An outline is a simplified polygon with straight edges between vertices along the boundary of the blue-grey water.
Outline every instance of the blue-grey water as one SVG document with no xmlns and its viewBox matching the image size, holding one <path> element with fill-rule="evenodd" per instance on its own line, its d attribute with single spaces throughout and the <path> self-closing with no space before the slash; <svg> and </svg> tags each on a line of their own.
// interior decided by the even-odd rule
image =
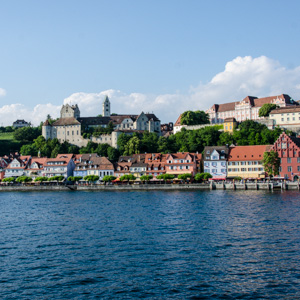
<svg viewBox="0 0 300 300">
<path fill-rule="evenodd" d="M 0 299 L 218 299 L 300 299 L 300 192 L 229 191 L 185 192 L 146 192 L 17 192 L 0 192 Z"/>
</svg>

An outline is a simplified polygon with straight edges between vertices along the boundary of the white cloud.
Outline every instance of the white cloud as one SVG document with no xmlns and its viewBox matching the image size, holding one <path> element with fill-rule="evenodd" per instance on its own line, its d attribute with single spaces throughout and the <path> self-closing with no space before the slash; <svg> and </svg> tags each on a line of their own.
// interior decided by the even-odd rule
<svg viewBox="0 0 300 300">
<path fill-rule="evenodd" d="M 0 108 L 0 126 L 11 126 L 14 121 L 18 119 L 23 119 L 28 122 L 31 122 L 34 126 L 38 126 L 40 122 L 46 120 L 46 117 L 49 113 L 53 117 L 59 117 L 60 106 L 56 106 L 49 103 L 47 104 L 37 104 L 32 110 L 23 104 L 18 103 L 16 104 L 5 105 Z"/>
<path fill-rule="evenodd" d="M 6 90 L 2 88 L 0 88 L 0 97 L 2 97 L 6 95 Z"/>
<path fill-rule="evenodd" d="M 278 62 L 265 56 L 254 58 L 250 56 L 244 57 L 237 57 L 225 65 L 225 69 L 221 72 L 217 74 L 206 84 L 200 83 L 198 86 L 190 88 L 187 94 L 182 94 L 178 93 L 157 95 L 136 93 L 127 94 L 118 90 L 108 90 L 97 93 L 85 93 L 81 92 L 75 93 L 63 100 L 63 103 L 78 104 L 81 112 L 81 116 L 95 116 L 102 113 L 102 101 L 107 94 L 111 102 L 111 112 L 121 114 L 138 114 L 142 111 L 147 112 L 153 112 L 164 122 L 175 121 L 180 113 L 186 110 L 206 110 L 215 103 L 223 103 L 241 100 L 248 95 L 252 96 L 263 97 L 277 95 L 284 93 L 289 95 L 296 100 L 300 100 L 300 66 L 292 69 L 287 69 Z M 39 124 L 40 121 L 44 121 L 48 113 L 55 117 L 59 116 L 60 106 L 56 106 L 49 104 L 42 104 L 38 105 L 32 110 L 21 104 L 12 104 L 0 107 L 0 120 L 6 125 L 10 125 L 15 119 L 20 118 L 30 121 L 34 124 Z"/>
</svg>

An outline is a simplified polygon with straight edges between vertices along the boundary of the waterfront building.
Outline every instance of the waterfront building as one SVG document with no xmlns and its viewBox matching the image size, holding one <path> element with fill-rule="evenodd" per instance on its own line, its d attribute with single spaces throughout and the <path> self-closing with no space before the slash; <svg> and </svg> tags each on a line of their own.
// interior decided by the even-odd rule
<svg viewBox="0 0 300 300">
<path fill-rule="evenodd" d="M 0 157 L 0 180 L 2 180 L 4 178 L 5 174 L 5 170 L 9 164 L 10 162 L 10 161 L 9 157 L 5 156 L 4 157 Z"/>
<path fill-rule="evenodd" d="M 300 106 L 291 106 L 287 107 L 284 107 L 275 109 L 270 112 L 269 117 L 270 120 L 273 120 L 273 127 L 278 126 L 284 129 L 290 130 L 296 132 L 300 133 Z"/>
<path fill-rule="evenodd" d="M 63 176 L 67 179 L 69 176 L 73 176 L 73 172 L 75 167 L 75 164 L 73 160 L 73 154 L 58 154 L 56 158 L 51 158 L 47 159 L 44 165 L 44 169 L 43 176 L 49 177 L 58 176 Z"/>
<path fill-rule="evenodd" d="M 229 149 L 228 146 L 206 146 L 204 149 L 203 163 L 204 165 L 204 172 L 209 173 L 211 174 L 213 179 L 220 180 L 225 180 L 227 175 L 226 162 L 227 162 L 228 154 Z"/>
<path fill-rule="evenodd" d="M 23 120 L 17 120 L 14 122 L 13 123 L 13 127 L 16 128 L 29 127 L 30 125 L 30 123 L 29 123 L 22 119 Z"/>
<path fill-rule="evenodd" d="M 279 177 L 291 180 L 298 180 L 300 177 L 300 138 L 296 137 L 289 136 L 283 132 L 278 138 L 274 144 L 271 149 L 272 150 L 277 152 L 281 162 L 279 172 Z"/>
<path fill-rule="evenodd" d="M 199 170 L 200 163 L 202 156 L 202 155 L 197 153 L 181 152 L 176 152 L 178 153 L 167 154 L 166 157 L 165 167 L 167 175 L 168 174 L 172 174 L 176 176 L 181 175 L 179 174 L 189 173 L 193 175 L 194 176 Z"/>
<path fill-rule="evenodd" d="M 47 157 L 41 157 L 43 158 L 37 157 L 32 157 L 31 161 L 30 162 L 26 168 L 25 167 L 24 174 L 26 176 L 28 176 L 34 179 L 37 177 L 42 176 L 43 176 L 44 170 L 44 166 L 47 160 Z"/>
<path fill-rule="evenodd" d="M 255 120 L 264 119 L 259 117 L 259 110 L 264 104 L 269 103 L 278 105 L 280 107 L 295 106 L 300 104 L 293 100 L 290 96 L 285 94 L 280 94 L 282 95 L 260 98 L 249 96 L 245 97 L 243 100 L 239 101 L 221 104 L 215 104 L 205 112 L 209 114 L 210 123 L 215 124 L 223 123 L 226 118 L 235 118 L 239 122 L 250 120 Z"/>
<path fill-rule="evenodd" d="M 229 150 L 227 164 L 227 177 L 230 178 L 240 177 L 243 178 L 260 179 L 265 178 L 265 171 L 262 163 L 263 159 L 264 153 L 269 151 L 272 145 L 251 145 L 249 146 L 238 146 L 230 147 Z"/>
<path fill-rule="evenodd" d="M 4 176 L 5 178 L 10 177 L 16 177 L 24 176 L 25 174 L 25 170 L 30 163 L 31 159 L 31 156 L 18 156 L 20 157 L 15 157 L 8 165 L 5 170 L 5 174 Z"/>
<path fill-rule="evenodd" d="M 115 175 L 116 177 L 120 177 L 124 175 L 128 175 L 131 174 L 138 178 L 143 175 L 145 174 L 147 166 L 145 163 L 145 155 L 147 154 L 134 154 L 130 156 L 120 156 L 118 161 L 115 166 Z"/>
<path fill-rule="evenodd" d="M 87 154 L 79 154 L 75 155 L 74 160 L 75 164 L 75 168 L 73 172 L 73 176 L 80 176 L 83 178 L 88 175 L 87 172 L 88 166 L 93 159 L 99 156 L 98 155 L 97 153 L 89 153 Z"/>
<path fill-rule="evenodd" d="M 110 175 L 113 176 L 114 174 L 114 167 L 112 163 L 105 157 L 94 157 L 88 162 L 87 169 L 87 175 L 94 175 L 99 176 L 99 180 L 102 180 L 104 176 Z"/>
<path fill-rule="evenodd" d="M 165 174 L 166 172 L 166 167 L 165 169 L 166 162 L 166 158 L 167 154 L 155 153 L 147 153 L 145 156 L 145 163 L 147 163 L 147 166 L 146 175 L 150 175 L 154 177 L 152 178 L 156 178 L 159 175 Z"/>
</svg>

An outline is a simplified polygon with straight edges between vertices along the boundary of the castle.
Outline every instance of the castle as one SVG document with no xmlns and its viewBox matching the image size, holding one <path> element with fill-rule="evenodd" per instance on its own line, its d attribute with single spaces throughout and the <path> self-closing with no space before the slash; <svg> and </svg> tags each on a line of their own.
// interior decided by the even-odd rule
<svg viewBox="0 0 300 300">
<path fill-rule="evenodd" d="M 111 105 L 108 97 L 106 96 L 102 105 L 102 117 L 80 117 L 80 111 L 78 105 L 71 105 L 67 104 L 62 106 L 60 113 L 60 118 L 52 124 L 47 119 L 42 126 L 42 134 L 46 140 L 57 138 L 61 144 L 65 141 L 77 146 L 82 147 L 87 145 L 88 141 L 91 141 L 99 144 L 106 143 L 113 147 L 117 148 L 117 141 L 120 134 L 123 133 L 131 135 L 135 132 L 141 132 L 145 131 L 154 132 L 161 136 L 161 131 L 160 120 L 153 114 L 146 113 L 142 112 L 138 115 L 117 115 L 115 114 L 111 115 Z M 101 127 L 106 128 L 110 122 L 114 125 L 114 131 L 110 134 L 104 134 L 97 137 L 92 137 L 89 139 L 83 139 L 81 132 L 89 128 L 101 126 Z"/>
</svg>

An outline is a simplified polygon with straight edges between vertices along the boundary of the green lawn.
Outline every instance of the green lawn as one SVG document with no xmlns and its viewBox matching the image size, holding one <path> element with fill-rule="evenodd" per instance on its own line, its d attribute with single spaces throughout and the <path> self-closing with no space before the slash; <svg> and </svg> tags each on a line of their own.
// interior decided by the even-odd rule
<svg viewBox="0 0 300 300">
<path fill-rule="evenodd" d="M 5 133 L 0 133 L 0 140 L 12 140 L 14 139 L 13 134 L 13 132 L 3 132 Z"/>
</svg>

